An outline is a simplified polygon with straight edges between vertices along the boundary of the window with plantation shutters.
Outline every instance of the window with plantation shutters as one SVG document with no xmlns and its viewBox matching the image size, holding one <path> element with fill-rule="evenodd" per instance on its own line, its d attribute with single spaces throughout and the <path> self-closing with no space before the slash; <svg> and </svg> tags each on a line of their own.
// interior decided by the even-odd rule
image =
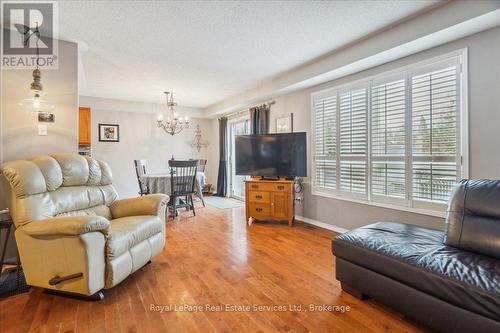
<svg viewBox="0 0 500 333">
<path fill-rule="evenodd" d="M 315 185 L 329 189 L 337 189 L 336 146 L 336 134 L 337 130 L 336 126 L 337 108 L 336 95 L 324 98 L 319 98 L 314 101 L 314 109 L 315 117 L 314 121 L 315 131 L 314 149 L 315 159 L 314 163 L 315 169 Z"/>
<path fill-rule="evenodd" d="M 465 118 L 461 97 L 465 88 L 462 77 L 463 53 L 457 52 L 451 56 L 408 67 L 403 70 L 390 72 L 387 76 L 382 75 L 339 88 L 332 88 L 312 95 L 314 160 L 313 171 L 313 194 L 325 195 L 406 207 L 410 209 L 443 210 L 457 181 L 467 175 L 467 161 L 463 161 L 466 146 L 463 142 L 462 133 L 467 130 L 460 121 Z"/>
</svg>

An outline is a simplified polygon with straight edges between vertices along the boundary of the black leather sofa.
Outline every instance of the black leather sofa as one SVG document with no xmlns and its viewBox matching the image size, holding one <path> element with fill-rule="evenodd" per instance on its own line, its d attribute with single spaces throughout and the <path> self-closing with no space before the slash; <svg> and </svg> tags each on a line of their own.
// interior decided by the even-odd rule
<svg viewBox="0 0 500 333">
<path fill-rule="evenodd" d="M 444 232 L 407 224 L 392 222 L 380 222 L 349 231 L 334 238 L 332 242 L 332 251 L 336 258 L 336 277 L 341 283 L 343 290 L 359 298 L 370 297 L 399 311 L 409 319 L 424 325 L 438 332 L 500 332 L 500 181 L 486 180 L 462 180 L 456 188 L 449 205 Z"/>
</svg>

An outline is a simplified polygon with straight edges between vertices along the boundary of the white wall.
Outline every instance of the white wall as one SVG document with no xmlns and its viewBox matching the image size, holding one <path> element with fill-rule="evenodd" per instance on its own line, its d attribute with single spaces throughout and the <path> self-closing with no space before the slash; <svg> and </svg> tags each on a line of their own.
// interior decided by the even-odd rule
<svg viewBox="0 0 500 333">
<path fill-rule="evenodd" d="M 58 69 L 42 69 L 42 82 L 47 100 L 56 105 L 55 114 L 55 123 L 43 123 L 48 125 L 48 136 L 38 136 L 37 131 L 38 120 L 37 115 L 23 111 L 16 105 L 20 101 L 29 97 L 29 88 L 32 81 L 32 69 L 12 69 L 2 68 L 1 92 L 0 143 L 0 162 L 26 158 L 33 156 L 61 152 L 77 152 L 78 84 L 78 53 L 76 44 L 59 40 Z"/>
<path fill-rule="evenodd" d="M 113 172 L 113 182 L 121 198 L 137 196 L 139 190 L 133 162 L 134 159 L 145 159 L 147 163 L 147 172 L 160 172 L 167 171 L 168 160 L 173 156 L 177 159 L 201 158 L 208 160 L 206 170 L 207 182 L 214 183 L 216 179 L 218 162 L 217 153 L 217 143 L 210 138 L 211 133 L 218 131 L 214 121 L 209 119 L 195 118 L 190 118 L 191 126 L 180 133 L 173 136 L 166 133 L 156 125 L 157 113 L 148 113 L 143 110 L 157 110 L 155 105 L 141 102 L 142 108 L 137 108 L 137 112 L 130 111 L 136 103 L 132 102 L 86 97 L 81 96 L 80 101 L 80 106 L 86 106 L 92 108 L 92 156 L 97 159 L 106 161 L 110 166 Z M 98 142 L 98 123 L 111 124 L 118 124 L 120 128 L 120 143 Z M 209 146 L 198 151 L 189 144 L 194 138 L 197 123 L 199 124 L 202 132 L 202 140 L 209 140 Z M 193 114 L 188 111 L 178 108 L 180 115 Z"/>
<path fill-rule="evenodd" d="M 276 117 L 281 117 L 294 112 L 294 131 L 308 131 L 308 141 L 310 142 L 311 125 L 310 96 L 312 92 L 357 80 L 443 54 L 467 47 L 468 51 L 469 130 L 470 178 L 483 178 L 500 179 L 500 136 L 498 132 L 500 124 L 500 28 L 494 28 L 396 61 L 314 87 L 288 94 L 275 98 L 276 102 L 271 111 L 271 130 L 274 131 Z M 311 195 L 310 184 L 306 184 L 303 207 L 299 207 L 298 213 L 308 218 L 335 225 L 346 229 L 350 229 L 377 221 L 384 220 L 393 220 L 418 224 L 439 229 L 443 227 L 443 219 L 424 215 L 406 212 Z M 312 158 L 310 146 L 308 144 L 308 174 L 311 175 Z"/>
</svg>

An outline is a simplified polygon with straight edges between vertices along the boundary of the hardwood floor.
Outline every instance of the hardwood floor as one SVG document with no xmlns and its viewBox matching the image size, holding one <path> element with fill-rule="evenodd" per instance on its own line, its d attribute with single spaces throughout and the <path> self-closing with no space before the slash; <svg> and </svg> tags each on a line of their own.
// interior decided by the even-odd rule
<svg viewBox="0 0 500 333">
<path fill-rule="evenodd" d="M 422 332 L 422 329 L 402 319 L 401 315 L 371 300 L 361 301 L 341 292 L 340 285 L 334 278 L 334 260 L 330 248 L 330 240 L 336 233 L 300 223 L 291 228 L 285 224 L 255 223 L 248 228 L 244 221 L 244 208 L 222 210 L 209 206 L 197 209 L 197 217 L 184 212 L 177 221 L 169 221 L 167 225 L 167 243 L 164 252 L 150 264 L 135 273 L 115 288 L 105 291 L 106 298 L 99 302 L 88 302 L 47 294 L 36 288 L 31 291 L 0 302 L 0 332 L 246 332 Z M 152 310 L 155 305 L 180 307 L 185 304 L 221 306 L 225 304 L 247 306 L 260 305 L 289 307 L 302 304 L 302 310 L 309 310 L 309 304 L 349 306 L 351 310 L 345 312 L 323 311 L 282 311 L 194 312 L 170 311 L 160 312 Z"/>
</svg>

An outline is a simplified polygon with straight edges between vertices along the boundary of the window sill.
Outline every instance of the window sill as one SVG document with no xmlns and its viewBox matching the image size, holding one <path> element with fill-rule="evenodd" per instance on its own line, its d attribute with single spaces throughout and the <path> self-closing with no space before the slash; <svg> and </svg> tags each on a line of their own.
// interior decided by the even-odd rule
<svg viewBox="0 0 500 333">
<path fill-rule="evenodd" d="M 408 212 L 423 215 L 431 216 L 441 218 L 445 218 L 447 212 L 443 211 L 438 211 L 426 209 L 411 207 L 403 206 L 395 204 L 370 201 L 342 196 L 323 192 L 316 190 L 312 188 L 310 193 L 314 196 L 319 196 L 339 200 L 351 202 L 383 208 L 396 210 Z"/>
</svg>

